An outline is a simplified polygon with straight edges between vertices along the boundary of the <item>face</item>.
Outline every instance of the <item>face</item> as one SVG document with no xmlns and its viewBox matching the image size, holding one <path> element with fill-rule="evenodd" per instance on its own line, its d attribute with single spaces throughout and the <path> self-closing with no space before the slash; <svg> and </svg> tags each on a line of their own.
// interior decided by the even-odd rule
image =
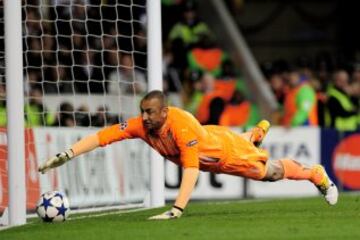
<svg viewBox="0 0 360 240">
<path fill-rule="evenodd" d="M 270 80 L 270 84 L 273 90 L 280 90 L 282 89 L 284 85 L 283 80 L 280 76 L 280 75 L 275 74 L 271 76 Z"/>
<path fill-rule="evenodd" d="M 125 66 L 125 67 L 129 68 L 133 67 L 133 61 L 131 55 L 123 55 L 121 58 L 121 65 Z"/>
<path fill-rule="evenodd" d="M 209 74 L 204 74 L 204 75 L 201 80 L 202 84 L 202 89 L 204 93 L 213 91 L 215 82 L 215 80 L 213 76 Z"/>
<path fill-rule="evenodd" d="M 294 87 L 298 85 L 300 77 L 298 72 L 290 72 L 288 75 L 288 84 L 292 87 Z"/>
<path fill-rule="evenodd" d="M 338 71 L 340 72 L 336 73 L 335 78 L 335 84 L 338 88 L 343 89 L 344 89 L 348 86 L 349 80 L 349 76 L 347 72 L 345 71 Z"/>
<path fill-rule="evenodd" d="M 354 82 L 356 82 L 360 83 L 360 69 L 358 69 L 354 71 L 352 77 Z"/>
<path fill-rule="evenodd" d="M 165 122 L 166 120 L 168 109 L 167 107 L 162 105 L 159 99 L 155 98 L 151 98 L 153 99 L 143 100 L 140 105 L 141 114 L 143 122 L 144 127 L 149 130 L 157 130 L 161 128 Z"/>
<path fill-rule="evenodd" d="M 188 24 L 192 24 L 195 19 L 196 15 L 195 11 L 192 10 L 188 10 L 184 12 L 184 16 L 185 20 Z"/>
<path fill-rule="evenodd" d="M 36 104 L 42 104 L 42 92 L 40 90 L 36 89 L 35 89 L 31 91 L 29 98 L 30 102 Z"/>
</svg>

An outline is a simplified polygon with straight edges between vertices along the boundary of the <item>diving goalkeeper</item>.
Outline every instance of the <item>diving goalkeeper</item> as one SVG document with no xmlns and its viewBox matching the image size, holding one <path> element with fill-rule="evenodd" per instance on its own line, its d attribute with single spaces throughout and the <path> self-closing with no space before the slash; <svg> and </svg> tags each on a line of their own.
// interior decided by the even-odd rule
<svg viewBox="0 0 360 240">
<path fill-rule="evenodd" d="M 44 173 L 50 169 L 61 165 L 75 157 L 101 146 L 105 146 L 114 142 L 126 139 L 141 138 L 165 158 L 181 166 L 184 170 L 178 195 L 172 208 L 162 214 L 150 217 L 151 220 L 158 220 L 180 218 L 190 198 L 199 174 L 199 170 L 240 176 L 262 181 L 275 181 L 283 179 L 302 180 L 307 180 L 313 183 L 320 191 L 330 205 L 336 204 L 338 196 L 337 188 L 329 178 L 321 165 L 315 165 L 311 167 L 307 167 L 291 159 L 284 159 L 268 161 L 268 153 L 258 147 L 265 136 L 270 126 L 269 122 L 265 120 L 261 121 L 256 127 L 247 132 L 240 134 L 231 131 L 225 127 L 208 125 L 203 127 L 191 114 L 178 108 L 167 106 L 166 98 L 161 91 L 155 90 L 144 96 L 140 103 L 141 115 L 130 119 L 125 122 L 101 129 L 96 133 L 83 138 L 74 144 L 71 148 L 52 157 L 39 167 L 39 172 Z"/>
</svg>

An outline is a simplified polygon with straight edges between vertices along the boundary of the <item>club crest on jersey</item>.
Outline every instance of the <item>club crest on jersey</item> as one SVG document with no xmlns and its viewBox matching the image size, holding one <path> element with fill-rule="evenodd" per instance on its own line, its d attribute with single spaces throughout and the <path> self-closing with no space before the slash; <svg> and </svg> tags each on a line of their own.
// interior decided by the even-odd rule
<svg viewBox="0 0 360 240">
<path fill-rule="evenodd" d="M 128 123 L 127 122 L 124 122 L 120 123 L 120 130 L 124 131 L 127 127 L 128 125 Z"/>
<path fill-rule="evenodd" d="M 198 143 L 199 142 L 195 139 L 190 141 L 185 145 L 189 147 L 190 147 Z"/>
</svg>

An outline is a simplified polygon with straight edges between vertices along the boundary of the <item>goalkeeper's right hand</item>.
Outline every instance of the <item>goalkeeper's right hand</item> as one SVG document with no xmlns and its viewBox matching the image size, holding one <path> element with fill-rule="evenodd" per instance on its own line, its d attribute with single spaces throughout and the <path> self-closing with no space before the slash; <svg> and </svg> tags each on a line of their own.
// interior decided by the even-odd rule
<svg viewBox="0 0 360 240">
<path fill-rule="evenodd" d="M 57 154 L 53 157 L 49 158 L 46 162 L 39 166 L 38 171 L 42 173 L 43 174 L 52 168 L 54 168 L 62 165 L 73 158 L 74 154 L 72 149 L 70 149 L 68 150 Z"/>
</svg>

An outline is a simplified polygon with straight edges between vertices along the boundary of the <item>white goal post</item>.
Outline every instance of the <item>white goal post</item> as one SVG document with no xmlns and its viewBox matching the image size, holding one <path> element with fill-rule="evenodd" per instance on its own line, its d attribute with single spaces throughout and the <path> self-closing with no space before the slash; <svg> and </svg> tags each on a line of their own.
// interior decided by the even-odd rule
<svg viewBox="0 0 360 240">
<path fill-rule="evenodd" d="M 161 9 L 160 0 L 147 0 L 148 18 L 148 34 L 148 44 L 148 68 L 149 90 L 163 89 L 162 82 L 162 59 L 161 16 Z M 164 168 L 164 160 L 155 150 L 151 150 L 151 206 L 154 207 L 163 206 L 165 203 Z"/>
<path fill-rule="evenodd" d="M 7 96 L 7 115 L 8 123 L 7 127 L 8 165 L 8 172 L 9 212 L 8 221 L 8 225 L 20 225 L 26 223 L 26 200 L 25 177 L 25 148 L 24 125 L 24 108 L 23 83 L 22 38 L 21 7 L 21 1 L 4 0 L 5 35 L 5 56 L 6 74 Z"/>
</svg>

